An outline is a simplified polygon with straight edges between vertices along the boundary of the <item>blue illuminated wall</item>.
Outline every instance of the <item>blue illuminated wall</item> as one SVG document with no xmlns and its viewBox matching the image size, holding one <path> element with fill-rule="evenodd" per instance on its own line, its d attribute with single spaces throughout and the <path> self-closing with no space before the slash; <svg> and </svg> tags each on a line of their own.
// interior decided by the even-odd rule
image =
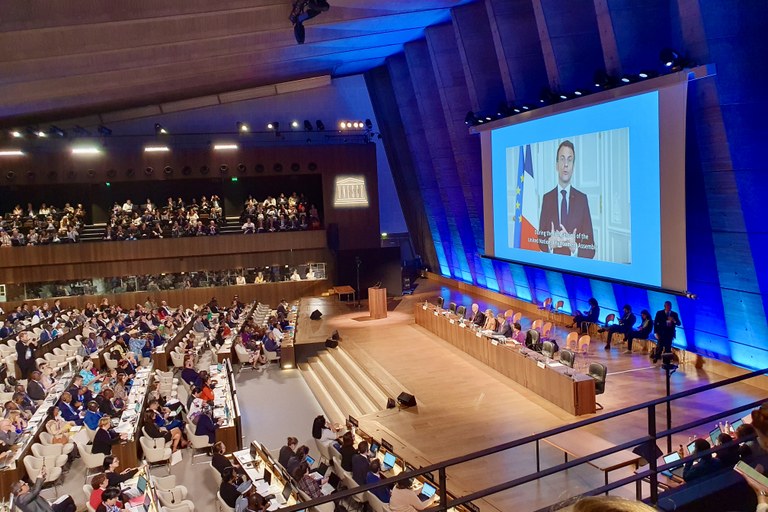
<svg viewBox="0 0 768 512">
<path fill-rule="evenodd" d="M 725 0 L 608 0 L 602 3 L 591 0 L 487 0 L 453 8 L 451 24 L 427 28 L 424 40 L 407 44 L 403 54 L 389 58 L 386 65 L 366 74 L 366 81 L 385 140 L 386 148 L 410 233 L 432 271 L 529 301 L 564 300 L 566 312 L 584 308 L 593 295 L 601 304 L 603 315 L 617 311 L 627 302 L 636 310 L 659 310 L 668 299 L 684 321 L 676 344 L 705 355 L 751 368 L 768 366 L 768 218 L 763 212 L 768 201 L 768 161 L 764 157 L 767 137 L 768 102 L 762 98 L 768 74 L 768 40 L 762 33 L 761 20 L 768 19 L 768 2 Z M 664 46 L 682 50 L 697 64 L 715 63 L 717 76 L 689 85 L 686 166 L 688 289 L 699 296 L 696 300 L 524 266 L 480 259 L 484 252 L 480 146 L 479 137 L 469 135 L 463 121 L 467 111 L 495 112 L 500 96 L 510 102 L 535 103 L 542 87 L 565 91 L 590 85 L 595 69 L 617 75 L 659 68 L 658 53 Z"/>
</svg>

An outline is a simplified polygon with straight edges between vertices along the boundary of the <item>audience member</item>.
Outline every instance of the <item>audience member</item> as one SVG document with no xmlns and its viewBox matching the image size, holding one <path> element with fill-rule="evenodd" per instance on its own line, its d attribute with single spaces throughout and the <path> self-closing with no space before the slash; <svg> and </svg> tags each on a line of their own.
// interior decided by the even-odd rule
<svg viewBox="0 0 768 512">
<path fill-rule="evenodd" d="M 593 297 L 588 300 L 590 308 L 588 311 L 578 312 L 573 318 L 573 323 L 566 327 L 576 327 L 581 330 L 582 334 L 586 333 L 586 323 L 595 323 L 598 321 L 599 317 L 600 308 L 596 299 Z"/>
<path fill-rule="evenodd" d="M 296 449 L 298 442 L 297 438 L 293 437 L 287 437 L 287 443 L 280 450 L 279 454 L 278 461 L 283 467 L 287 467 L 288 462 L 292 457 L 296 455 Z"/>
<path fill-rule="evenodd" d="M 379 482 L 382 478 L 380 473 L 381 469 L 381 461 L 377 458 L 373 458 L 370 462 L 369 469 L 367 474 L 365 484 L 371 484 Z M 389 503 L 390 500 L 391 490 L 389 486 L 383 486 L 369 491 L 373 494 L 383 503 Z"/>
<path fill-rule="evenodd" d="M 397 482 L 390 495 L 389 508 L 391 512 L 410 512 L 423 510 L 433 505 L 438 496 L 437 493 L 425 501 L 421 501 L 415 491 L 411 488 L 413 484 L 413 479 L 406 479 Z"/>
<path fill-rule="evenodd" d="M 99 419 L 98 428 L 94 437 L 92 445 L 92 454 L 101 453 L 105 455 L 111 455 L 112 451 L 112 445 L 116 444 L 125 439 L 126 435 L 124 434 L 118 434 L 110 428 L 111 426 L 111 421 L 109 417 L 104 416 Z"/>
<path fill-rule="evenodd" d="M 721 469 L 721 465 L 719 460 L 713 458 L 712 453 L 699 456 L 694 465 L 694 460 L 688 462 L 684 465 L 683 478 L 687 483 L 711 474 Z M 694 442 L 694 455 L 708 450 L 712 447 L 709 442 L 702 438 L 697 438 Z"/>
<path fill-rule="evenodd" d="M 59 498 L 56 503 L 51 504 L 40 495 L 41 490 L 47 476 L 47 472 L 44 466 L 40 472 L 32 488 L 26 481 L 21 480 L 11 485 L 11 493 L 14 497 L 14 503 L 20 512 L 44 512 L 48 511 L 57 512 L 75 512 L 77 508 L 71 497 Z"/>
</svg>

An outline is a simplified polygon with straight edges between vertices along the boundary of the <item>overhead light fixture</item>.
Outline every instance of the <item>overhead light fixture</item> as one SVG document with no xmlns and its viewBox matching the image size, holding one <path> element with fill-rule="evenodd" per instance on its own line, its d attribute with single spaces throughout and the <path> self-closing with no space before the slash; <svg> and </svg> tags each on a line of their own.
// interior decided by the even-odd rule
<svg viewBox="0 0 768 512">
<path fill-rule="evenodd" d="M 641 79 L 647 79 L 656 77 L 660 74 L 657 71 L 653 70 L 644 70 L 639 73 L 638 76 Z"/>
<path fill-rule="evenodd" d="M 574 96 L 582 96 L 584 93 L 580 90 L 578 89 L 573 92 Z"/>
<path fill-rule="evenodd" d="M 325 129 L 324 122 L 323 124 L 322 120 L 318 119 L 317 121 L 316 119 L 316 127 L 318 131 L 324 131 Z"/>
<path fill-rule="evenodd" d="M 150 153 L 155 152 L 169 152 L 170 150 L 171 149 L 167 146 L 147 146 L 144 148 L 144 152 Z"/>
<path fill-rule="evenodd" d="M 99 125 L 97 129 L 98 133 L 103 136 L 111 136 L 112 134 L 112 130 L 107 127 L 103 125 Z"/>
<path fill-rule="evenodd" d="M 166 128 L 165 128 L 160 124 L 155 122 L 154 127 L 156 135 L 165 135 L 169 133 Z"/>
<path fill-rule="evenodd" d="M 237 131 L 241 133 L 245 133 L 250 131 L 250 128 L 248 124 L 243 122 L 238 122 L 236 123 L 237 129 Z"/>
<path fill-rule="evenodd" d="M 303 123 L 305 132 L 306 131 L 313 131 L 313 127 L 312 123 L 308 120 L 304 120 Z"/>
<path fill-rule="evenodd" d="M 294 129 L 300 128 L 299 127 L 300 125 L 298 121 L 297 120 L 293 120 L 291 123 L 291 127 Z"/>
<path fill-rule="evenodd" d="M 73 147 L 71 151 L 73 155 L 96 155 L 101 153 L 101 151 L 98 147 L 92 146 L 81 146 L 79 147 Z"/>
<path fill-rule="evenodd" d="M 599 70 L 594 73 L 593 80 L 594 86 L 599 89 L 609 89 L 617 85 L 617 80 L 609 75 L 603 70 Z"/>
<path fill-rule="evenodd" d="M 235 150 L 239 149 L 237 144 L 233 144 L 229 143 L 231 144 L 217 144 L 213 146 L 214 151 L 215 150 Z"/>
<path fill-rule="evenodd" d="M 44 131 L 40 130 L 39 129 L 36 133 L 37 137 L 40 138 L 45 138 L 48 136 Z"/>
<path fill-rule="evenodd" d="M 670 48 L 664 48 L 660 53 L 660 59 L 665 67 L 669 68 L 673 68 L 680 60 L 680 55 L 676 52 Z"/>
<path fill-rule="evenodd" d="M 371 119 L 366 119 L 365 121 L 365 125 L 366 129 L 371 130 L 373 129 L 373 127 Z"/>
<path fill-rule="evenodd" d="M 0 156 L 23 156 L 24 152 L 20 150 L 0 150 Z"/>
<path fill-rule="evenodd" d="M 271 122 L 267 124 L 267 128 L 270 130 L 278 130 L 279 128 L 279 122 L 275 121 L 276 122 Z"/>
<path fill-rule="evenodd" d="M 346 121 L 341 121 L 339 124 L 340 129 L 344 130 L 345 129 L 347 128 L 347 124 Z"/>
<path fill-rule="evenodd" d="M 66 136 L 66 132 L 62 129 L 52 124 L 49 128 L 49 133 L 56 136 L 60 137 L 64 137 Z"/>
<path fill-rule="evenodd" d="M 13 138 L 22 138 L 23 136 L 23 134 L 18 130 L 12 130 L 10 133 Z"/>
</svg>

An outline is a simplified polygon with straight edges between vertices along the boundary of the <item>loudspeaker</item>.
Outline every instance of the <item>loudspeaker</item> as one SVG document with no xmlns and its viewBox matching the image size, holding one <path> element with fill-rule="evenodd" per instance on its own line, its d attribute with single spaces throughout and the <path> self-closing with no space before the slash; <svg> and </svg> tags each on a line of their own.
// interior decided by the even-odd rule
<svg viewBox="0 0 768 512">
<path fill-rule="evenodd" d="M 312 320 L 318 320 L 321 318 L 322 314 L 319 310 L 315 310 L 311 313 L 310 318 Z"/>
<path fill-rule="evenodd" d="M 332 333 L 331 339 L 338 341 L 341 339 L 339 334 L 338 331 L 339 330 L 334 330 Z"/>
<path fill-rule="evenodd" d="M 414 395 L 405 392 L 401 392 L 397 399 L 398 403 L 403 407 L 412 407 L 417 405 L 416 400 Z"/>
<path fill-rule="evenodd" d="M 388 409 L 393 409 L 396 407 L 396 403 L 394 399 L 388 397 L 386 407 Z"/>
<path fill-rule="evenodd" d="M 331 338 L 328 338 L 325 342 L 326 349 L 327 348 L 337 348 L 339 343 L 338 342 L 338 341 Z"/>
</svg>

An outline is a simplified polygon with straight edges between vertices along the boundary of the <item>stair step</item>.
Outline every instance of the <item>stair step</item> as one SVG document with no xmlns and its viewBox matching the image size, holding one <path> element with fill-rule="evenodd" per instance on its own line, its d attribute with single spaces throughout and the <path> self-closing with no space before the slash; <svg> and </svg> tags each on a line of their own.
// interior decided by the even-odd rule
<svg viewBox="0 0 768 512">
<path fill-rule="evenodd" d="M 318 354 L 325 366 L 344 390 L 349 398 L 356 404 L 363 414 L 372 413 L 382 408 L 377 406 L 368 396 L 354 379 L 337 361 L 335 355 L 336 349 L 323 351 Z"/>
<path fill-rule="evenodd" d="M 373 380 L 358 363 L 351 358 L 351 356 L 342 348 L 340 347 L 332 352 L 336 361 L 357 383 L 359 388 L 363 390 L 371 401 L 377 406 L 377 409 L 385 409 L 386 407 L 388 396 Z"/>
<path fill-rule="evenodd" d="M 320 405 L 327 419 L 334 423 L 342 424 L 346 421 L 346 417 L 333 400 L 330 394 L 317 377 L 310 365 L 306 363 L 300 363 L 298 366 L 305 381 Z"/>
<path fill-rule="evenodd" d="M 322 360 L 316 357 L 313 357 L 308 360 L 310 366 L 313 370 L 320 381 L 328 391 L 331 397 L 345 416 L 352 415 L 357 417 L 362 415 L 358 407 L 345 392 L 340 384 L 336 380 L 324 364 Z"/>
</svg>

